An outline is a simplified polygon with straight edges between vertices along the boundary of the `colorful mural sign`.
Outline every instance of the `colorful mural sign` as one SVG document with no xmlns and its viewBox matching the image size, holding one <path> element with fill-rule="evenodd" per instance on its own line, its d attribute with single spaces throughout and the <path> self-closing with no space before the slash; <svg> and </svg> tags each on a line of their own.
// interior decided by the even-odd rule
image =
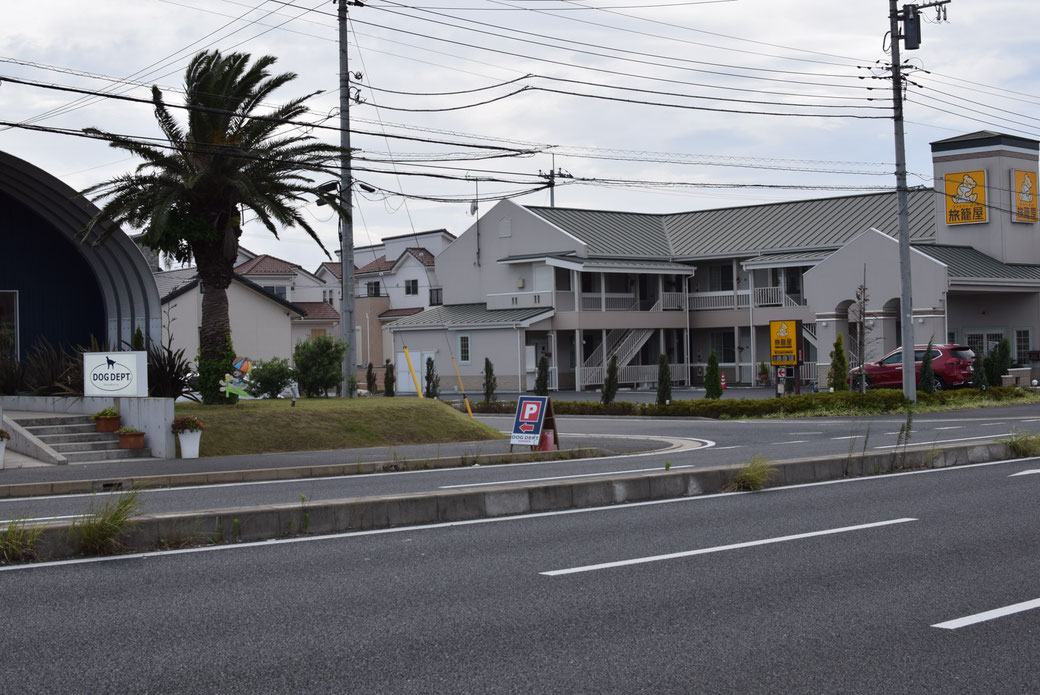
<svg viewBox="0 0 1040 695">
<path fill-rule="evenodd" d="M 984 223 L 988 221 L 988 210 L 986 194 L 986 170 L 980 170 L 945 174 L 944 180 L 946 224 L 950 225 Z"/>
<path fill-rule="evenodd" d="M 238 358 L 233 362 L 234 374 L 226 374 L 224 379 L 219 381 L 220 387 L 220 391 L 224 393 L 226 397 L 230 397 L 233 393 L 239 396 L 244 396 L 248 395 L 246 388 L 246 376 L 251 370 L 251 362 L 246 358 Z"/>
<path fill-rule="evenodd" d="M 1037 193 L 1036 189 L 1037 179 L 1037 172 L 1017 169 L 1011 169 L 1012 221 L 1020 223 L 1038 223 Z"/>
</svg>

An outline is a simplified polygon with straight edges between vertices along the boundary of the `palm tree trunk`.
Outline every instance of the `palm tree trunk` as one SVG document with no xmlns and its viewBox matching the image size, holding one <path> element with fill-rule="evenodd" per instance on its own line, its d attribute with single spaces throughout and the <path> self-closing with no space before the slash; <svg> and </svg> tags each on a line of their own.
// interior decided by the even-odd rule
<svg viewBox="0 0 1040 695">
<path fill-rule="evenodd" d="M 202 286 L 202 311 L 200 331 L 200 353 L 203 360 L 216 360 L 226 349 L 231 335 L 228 300 L 226 291 L 233 277 L 233 257 L 229 260 L 225 255 L 223 242 L 193 243 L 192 248 Z"/>
</svg>

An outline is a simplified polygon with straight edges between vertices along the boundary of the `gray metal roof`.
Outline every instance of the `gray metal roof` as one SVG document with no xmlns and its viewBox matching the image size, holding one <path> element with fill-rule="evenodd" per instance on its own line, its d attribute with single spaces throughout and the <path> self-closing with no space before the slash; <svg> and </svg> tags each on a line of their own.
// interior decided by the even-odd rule
<svg viewBox="0 0 1040 695">
<path fill-rule="evenodd" d="M 586 243 L 589 255 L 660 257 L 668 258 L 671 254 L 669 241 L 663 225 L 664 215 L 654 214 L 539 207 L 526 207 L 532 212 Z"/>
<path fill-rule="evenodd" d="M 913 247 L 948 266 L 948 276 L 953 280 L 962 279 L 982 279 L 1040 281 L 1040 265 L 1015 265 L 1003 263 L 971 247 L 921 244 Z"/>
<path fill-rule="evenodd" d="M 152 273 L 161 298 L 165 299 L 169 295 L 184 286 L 194 281 L 197 277 L 197 270 L 194 266 L 187 268 Z"/>
<path fill-rule="evenodd" d="M 398 319 L 388 326 L 392 331 L 406 328 L 447 327 L 467 326 L 491 328 L 529 322 L 533 319 L 548 318 L 555 312 L 551 307 L 539 307 L 493 310 L 489 310 L 484 302 L 473 304 L 445 305 L 428 309 L 418 314 Z"/>
<path fill-rule="evenodd" d="M 815 265 L 829 256 L 834 251 L 826 250 L 812 251 L 761 255 L 742 262 L 744 268 L 755 268 L 789 266 L 810 266 Z"/>
<path fill-rule="evenodd" d="M 589 255 L 612 255 L 673 260 L 710 256 L 755 255 L 813 249 L 836 249 L 871 226 L 893 236 L 897 234 L 896 193 L 880 193 L 688 212 L 663 215 L 536 207 L 526 208 L 589 245 Z M 934 191 L 928 187 L 909 191 L 910 237 L 912 241 L 932 241 L 935 237 Z"/>
</svg>

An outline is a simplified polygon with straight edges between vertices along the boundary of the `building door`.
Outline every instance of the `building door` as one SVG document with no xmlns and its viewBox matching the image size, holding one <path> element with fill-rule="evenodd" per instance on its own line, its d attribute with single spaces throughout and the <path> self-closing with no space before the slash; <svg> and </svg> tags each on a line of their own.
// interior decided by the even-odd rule
<svg viewBox="0 0 1040 695">
<path fill-rule="evenodd" d="M 398 351 L 397 356 L 397 371 L 396 392 L 401 393 L 416 394 L 416 389 L 408 366 L 408 362 L 403 351 Z M 420 389 L 424 388 L 425 382 L 426 358 L 432 358 L 436 361 L 436 351 L 410 351 L 409 354 L 415 371 L 415 375 L 419 382 Z"/>
</svg>

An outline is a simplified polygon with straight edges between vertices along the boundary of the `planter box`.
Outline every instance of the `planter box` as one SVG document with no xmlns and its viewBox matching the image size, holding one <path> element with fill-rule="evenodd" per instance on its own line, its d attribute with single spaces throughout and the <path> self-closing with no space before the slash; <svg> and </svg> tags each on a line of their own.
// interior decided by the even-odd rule
<svg viewBox="0 0 1040 695">
<path fill-rule="evenodd" d="M 202 431 L 186 431 L 178 434 L 181 451 L 181 458 L 199 458 L 199 450 Z"/>
<path fill-rule="evenodd" d="M 139 449 L 144 447 L 144 432 L 129 434 L 121 434 L 117 435 L 119 439 L 119 449 Z"/>
<path fill-rule="evenodd" d="M 95 419 L 96 432 L 114 432 L 119 429 L 121 417 L 117 415 L 118 416 L 113 416 L 99 417 Z"/>
</svg>

